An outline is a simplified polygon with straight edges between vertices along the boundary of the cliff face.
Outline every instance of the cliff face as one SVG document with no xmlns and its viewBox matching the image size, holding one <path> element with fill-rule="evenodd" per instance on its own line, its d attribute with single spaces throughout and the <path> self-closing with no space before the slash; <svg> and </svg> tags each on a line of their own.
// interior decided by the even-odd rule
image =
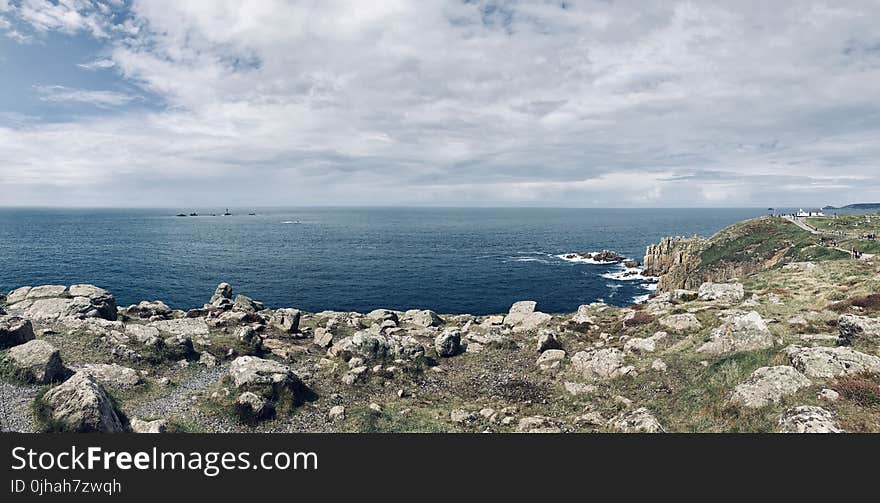
<svg viewBox="0 0 880 503">
<path fill-rule="evenodd" d="M 658 291 L 670 291 L 681 288 L 690 288 L 697 285 L 692 284 L 694 280 L 693 275 L 701 263 L 700 253 L 708 246 L 708 239 L 697 237 L 688 238 L 682 237 L 669 237 L 662 240 L 658 245 L 648 245 L 644 259 L 644 274 L 661 278 L 658 285 Z"/>
</svg>

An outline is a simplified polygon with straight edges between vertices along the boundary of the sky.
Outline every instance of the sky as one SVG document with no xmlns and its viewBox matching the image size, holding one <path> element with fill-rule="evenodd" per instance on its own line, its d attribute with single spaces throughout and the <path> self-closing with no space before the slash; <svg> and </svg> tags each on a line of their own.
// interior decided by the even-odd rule
<svg viewBox="0 0 880 503">
<path fill-rule="evenodd" d="M 218 207 L 380 205 L 626 207 L 793 207 L 880 201 L 880 0 L 769 1 L 467 0 L 106 0 L 0 0 L 0 206 Z"/>
</svg>

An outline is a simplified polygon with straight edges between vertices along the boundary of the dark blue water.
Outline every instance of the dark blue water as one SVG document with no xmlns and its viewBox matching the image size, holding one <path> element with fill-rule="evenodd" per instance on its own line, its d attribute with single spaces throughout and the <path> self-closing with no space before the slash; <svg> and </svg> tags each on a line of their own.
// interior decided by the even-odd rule
<svg viewBox="0 0 880 503">
<path fill-rule="evenodd" d="M 248 216 L 249 209 L 233 210 L 234 216 L 219 216 L 223 209 L 195 210 L 203 213 L 218 212 L 218 216 L 176 217 L 177 210 L 116 210 L 0 209 L 0 292 L 25 285 L 92 283 L 113 291 L 120 306 L 156 298 L 182 310 L 203 305 L 221 280 L 231 283 L 236 291 L 266 302 L 269 307 L 293 306 L 310 311 L 430 308 L 440 312 L 484 314 L 506 311 L 512 302 L 525 299 L 538 300 L 540 309 L 550 312 L 572 311 L 582 304 L 601 299 L 616 305 L 629 305 L 636 297 L 648 293 L 642 281 L 621 281 L 602 276 L 619 271 L 618 266 L 569 263 L 555 256 L 564 253 L 610 249 L 641 260 L 646 246 L 668 235 L 711 234 L 734 222 L 764 214 L 763 209 L 359 209 L 307 209 L 260 209 L 257 216 Z"/>
</svg>

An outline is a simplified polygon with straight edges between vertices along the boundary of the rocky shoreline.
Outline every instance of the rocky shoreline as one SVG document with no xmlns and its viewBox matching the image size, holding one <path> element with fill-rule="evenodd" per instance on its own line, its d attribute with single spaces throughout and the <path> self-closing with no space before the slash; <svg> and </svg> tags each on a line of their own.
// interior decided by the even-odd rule
<svg viewBox="0 0 880 503">
<path fill-rule="evenodd" d="M 532 300 L 514 303 L 506 314 L 483 316 L 439 314 L 429 310 L 307 313 L 293 308 L 271 309 L 221 282 L 202 308 L 177 311 L 158 300 L 117 308 L 113 293 L 92 285 L 47 285 L 14 289 L 0 303 L 1 426 L 4 431 L 162 432 L 167 431 L 363 431 L 622 432 L 702 431 L 782 431 L 803 432 L 880 431 L 879 394 L 880 298 L 872 301 L 880 271 L 876 263 L 793 262 L 726 282 L 703 282 L 693 289 L 675 288 L 678 276 L 708 242 L 676 238 L 647 249 L 644 273 L 658 275 L 667 288 L 644 303 L 623 309 L 594 302 L 568 314 L 544 314 Z M 844 282 L 839 279 L 845 267 L 856 267 Z M 823 287 L 826 297 L 809 293 Z"/>
</svg>

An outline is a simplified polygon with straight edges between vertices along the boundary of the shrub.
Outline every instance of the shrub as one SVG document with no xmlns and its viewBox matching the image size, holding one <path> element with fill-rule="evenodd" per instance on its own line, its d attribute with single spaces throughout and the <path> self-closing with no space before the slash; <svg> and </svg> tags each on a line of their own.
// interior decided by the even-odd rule
<svg viewBox="0 0 880 503">
<path fill-rule="evenodd" d="M 632 327 L 644 325 L 652 323 L 656 319 L 651 315 L 642 311 L 638 311 L 634 313 L 634 316 L 624 321 L 624 326 L 628 327 Z"/>
<path fill-rule="evenodd" d="M 865 407 L 880 405 L 880 384 L 877 383 L 880 381 L 880 375 L 872 375 L 868 375 L 856 376 L 840 380 L 836 384 L 835 389 L 848 400 Z"/>
</svg>

